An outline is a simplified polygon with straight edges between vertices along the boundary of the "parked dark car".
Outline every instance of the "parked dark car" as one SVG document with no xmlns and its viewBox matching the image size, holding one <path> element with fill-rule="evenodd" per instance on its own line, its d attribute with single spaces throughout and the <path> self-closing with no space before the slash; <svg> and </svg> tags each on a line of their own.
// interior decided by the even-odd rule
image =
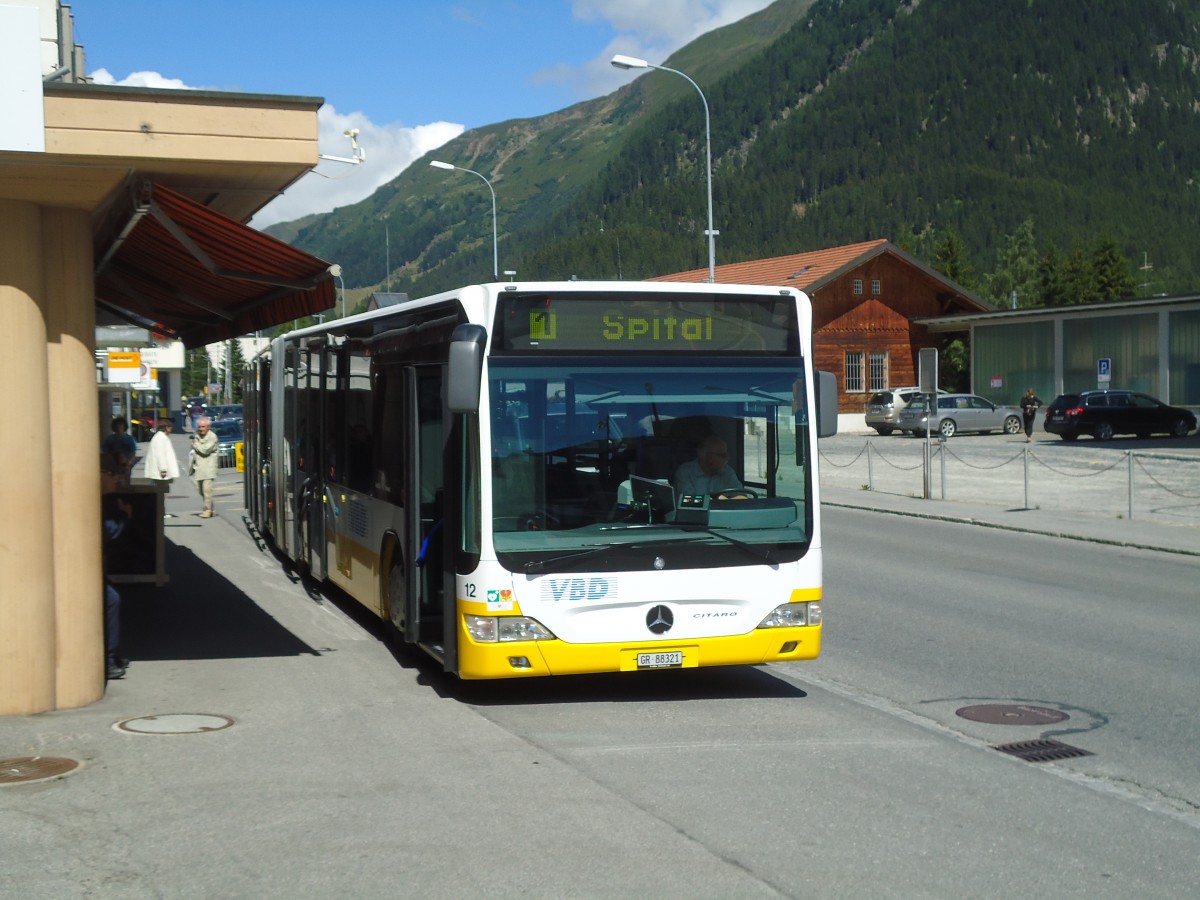
<svg viewBox="0 0 1200 900">
<path fill-rule="evenodd" d="M 1074 441 L 1082 434 L 1090 435 L 1097 440 L 1110 440 L 1115 434 L 1132 434 L 1144 438 L 1156 434 L 1167 434 L 1173 437 L 1183 438 L 1198 426 L 1196 416 L 1188 410 L 1167 405 L 1153 397 L 1142 393 L 1120 390 L 1092 390 L 1061 395 L 1054 400 L 1046 410 L 1044 425 L 1046 431 L 1060 436 L 1066 441 Z"/>
<path fill-rule="evenodd" d="M 243 404 L 222 404 L 208 406 L 207 413 L 213 421 L 230 419 L 239 420 L 243 419 Z"/>
<path fill-rule="evenodd" d="M 223 468 L 236 465 L 236 445 L 244 440 L 243 433 L 243 424 L 241 420 L 214 420 L 210 426 L 212 431 L 217 435 L 219 443 L 218 458 L 218 466 Z"/>
<path fill-rule="evenodd" d="M 932 430 L 948 438 L 960 432 L 972 432 L 987 433 L 998 430 L 1008 434 L 1016 434 L 1022 429 L 1020 410 L 1012 406 L 1000 406 L 980 396 L 971 394 L 947 394 L 937 397 L 937 411 L 931 424 Z M 911 400 L 899 417 L 897 428 L 911 435 L 924 435 L 926 428 L 925 394 Z"/>
</svg>

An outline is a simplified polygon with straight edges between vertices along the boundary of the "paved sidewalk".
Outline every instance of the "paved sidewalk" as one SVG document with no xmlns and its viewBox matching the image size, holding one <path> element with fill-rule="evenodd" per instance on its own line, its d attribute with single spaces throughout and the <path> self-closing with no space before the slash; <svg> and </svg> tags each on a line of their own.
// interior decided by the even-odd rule
<svg viewBox="0 0 1200 900">
<path fill-rule="evenodd" d="M 878 511 L 886 514 L 960 522 L 981 526 L 1109 544 L 1200 556 L 1200 528 L 1124 519 L 1078 511 L 1012 508 L 969 502 L 931 500 L 875 491 L 855 490 L 821 485 L 821 505 Z"/>
</svg>

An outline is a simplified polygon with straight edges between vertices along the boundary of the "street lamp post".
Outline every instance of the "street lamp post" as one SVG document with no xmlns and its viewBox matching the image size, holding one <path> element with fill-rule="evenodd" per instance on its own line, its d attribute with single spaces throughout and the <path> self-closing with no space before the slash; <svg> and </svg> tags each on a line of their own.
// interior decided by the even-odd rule
<svg viewBox="0 0 1200 900">
<path fill-rule="evenodd" d="M 467 172 L 480 178 L 488 186 L 492 202 L 493 250 L 494 272 L 494 280 L 498 281 L 499 272 L 498 265 L 498 253 L 496 209 L 496 199 L 494 190 L 489 179 L 477 171 L 438 160 L 432 160 L 429 166 L 447 170 L 457 170 Z"/>
<path fill-rule="evenodd" d="M 618 54 L 612 58 L 611 63 L 614 67 L 622 69 L 649 68 L 673 73 L 687 80 L 698 92 L 703 104 L 705 120 L 707 208 L 707 229 L 705 233 L 707 237 L 709 260 L 709 283 L 715 283 L 715 236 L 720 233 L 713 228 L 712 201 L 710 116 L 707 101 L 703 92 L 697 83 L 684 72 L 664 66 L 650 64 L 646 60 Z"/>
<path fill-rule="evenodd" d="M 329 266 L 328 272 L 338 280 L 340 289 L 341 299 L 341 318 L 345 318 L 346 314 L 345 301 L 345 294 L 344 281 L 342 277 L 342 267 L 336 263 Z"/>
</svg>

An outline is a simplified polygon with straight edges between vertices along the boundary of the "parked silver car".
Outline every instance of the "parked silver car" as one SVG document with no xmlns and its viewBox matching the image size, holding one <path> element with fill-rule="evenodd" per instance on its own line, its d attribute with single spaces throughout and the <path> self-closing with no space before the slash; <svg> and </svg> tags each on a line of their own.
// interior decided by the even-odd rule
<svg viewBox="0 0 1200 900">
<path fill-rule="evenodd" d="M 1006 434 L 1016 434 L 1022 430 L 1022 420 L 1020 410 L 1013 406 L 998 406 L 980 396 L 971 394 L 947 394 L 937 397 L 937 410 L 931 424 L 933 430 L 948 438 L 959 432 L 977 432 L 984 433 L 1001 429 Z M 924 435 L 927 417 L 925 395 L 921 395 L 912 399 L 899 417 L 897 428 L 911 435 Z"/>
<path fill-rule="evenodd" d="M 865 421 L 867 426 L 873 428 L 881 435 L 888 436 L 897 428 L 900 414 L 905 408 L 910 400 L 919 395 L 919 389 L 915 387 L 898 387 L 876 392 L 868 399 L 865 410 Z"/>
</svg>

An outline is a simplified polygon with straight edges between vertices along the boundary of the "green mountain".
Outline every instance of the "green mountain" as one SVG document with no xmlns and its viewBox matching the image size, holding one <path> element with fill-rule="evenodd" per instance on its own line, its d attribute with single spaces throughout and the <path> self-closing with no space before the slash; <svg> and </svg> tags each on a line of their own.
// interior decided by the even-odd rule
<svg viewBox="0 0 1200 900">
<path fill-rule="evenodd" d="M 781 0 L 759 14 L 688 44 L 664 64 L 690 74 L 704 89 L 712 117 L 714 220 L 719 264 L 888 236 L 930 261 L 947 238 L 962 250 L 956 265 L 980 275 L 980 289 L 1002 299 L 1018 233 L 1027 250 L 1058 259 L 1117 253 L 1144 294 L 1194 291 L 1200 272 L 1200 5 L 1174 0 L 994 0 L 988 4 L 943 0 Z M 606 97 L 547 116 L 475 129 L 435 152 L 437 157 L 484 173 L 494 180 L 499 210 L 500 269 L 516 269 L 520 278 L 637 278 L 706 265 L 703 112 L 694 88 L 670 73 L 650 73 Z M 362 203 L 277 228 L 302 248 L 342 263 L 349 285 L 378 285 L 386 273 L 381 218 L 387 216 L 393 289 L 422 294 L 492 277 L 490 195 L 474 176 L 435 170 L 420 161 Z"/>
</svg>

